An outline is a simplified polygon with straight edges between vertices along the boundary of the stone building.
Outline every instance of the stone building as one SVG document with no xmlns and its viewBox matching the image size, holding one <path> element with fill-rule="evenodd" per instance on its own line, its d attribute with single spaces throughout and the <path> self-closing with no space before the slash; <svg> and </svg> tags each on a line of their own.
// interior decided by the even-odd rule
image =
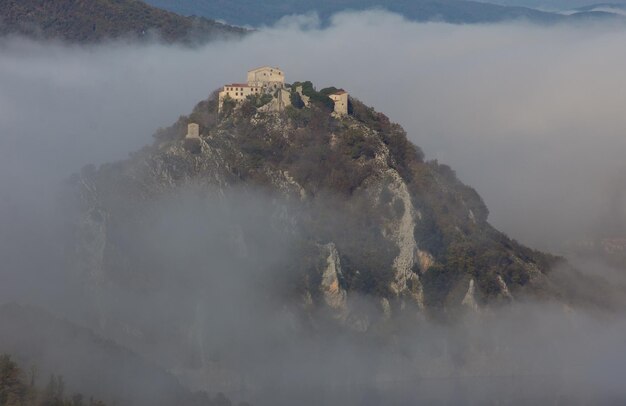
<svg viewBox="0 0 626 406">
<path fill-rule="evenodd" d="M 348 106 L 349 94 L 345 90 L 341 89 L 328 96 L 333 100 L 334 104 L 334 112 L 338 115 L 348 115 Z"/>
<path fill-rule="evenodd" d="M 241 101 L 245 100 L 248 96 L 257 94 L 261 94 L 263 89 L 259 86 L 252 86 L 246 83 L 232 83 L 224 86 L 222 91 L 220 93 L 220 100 L 227 96 L 236 101 Z"/>
<path fill-rule="evenodd" d="M 188 131 L 185 137 L 185 139 L 200 139 L 199 129 L 199 125 L 195 123 L 191 123 L 189 124 L 188 125 Z"/>
<path fill-rule="evenodd" d="M 234 83 L 225 85 L 219 93 L 218 108 L 219 112 L 223 111 L 224 100 L 230 100 L 239 104 L 251 96 L 271 95 L 271 100 L 258 109 L 259 111 L 268 112 L 276 112 L 283 111 L 286 107 L 291 106 L 291 89 L 285 85 L 285 75 L 283 71 L 276 67 L 265 66 L 247 71 L 247 83 Z M 334 101 L 334 114 L 337 116 L 343 116 L 348 114 L 349 95 L 345 90 L 341 89 L 329 95 L 330 99 Z M 300 96 L 306 108 L 310 106 L 310 98 L 304 94 L 302 86 L 298 86 L 294 89 Z"/>
<path fill-rule="evenodd" d="M 248 96 L 266 94 L 273 94 L 278 90 L 284 89 L 285 85 L 285 79 L 284 72 L 276 67 L 265 66 L 248 71 L 247 76 L 247 83 L 235 83 L 225 85 L 219 93 L 219 111 L 221 111 L 223 106 L 223 101 L 228 98 L 238 103 L 244 101 Z"/>
<path fill-rule="evenodd" d="M 285 84 L 285 76 L 283 71 L 276 67 L 264 66 L 262 67 L 250 70 L 247 74 L 247 81 L 249 85 L 253 85 L 261 87 L 267 87 L 271 89 L 276 89 L 283 88 Z"/>
</svg>

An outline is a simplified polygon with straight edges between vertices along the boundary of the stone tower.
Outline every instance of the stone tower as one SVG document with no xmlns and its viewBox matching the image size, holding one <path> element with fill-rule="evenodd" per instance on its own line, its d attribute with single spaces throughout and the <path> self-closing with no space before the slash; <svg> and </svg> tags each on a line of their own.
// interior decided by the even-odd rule
<svg viewBox="0 0 626 406">
<path fill-rule="evenodd" d="M 338 115 L 342 116 L 348 114 L 348 106 L 349 94 L 345 90 L 341 89 L 328 96 L 333 100 L 334 104 L 334 112 Z"/>
<path fill-rule="evenodd" d="M 185 137 L 185 139 L 200 139 L 199 130 L 199 125 L 195 123 L 189 123 L 188 126 L 188 131 Z"/>
</svg>

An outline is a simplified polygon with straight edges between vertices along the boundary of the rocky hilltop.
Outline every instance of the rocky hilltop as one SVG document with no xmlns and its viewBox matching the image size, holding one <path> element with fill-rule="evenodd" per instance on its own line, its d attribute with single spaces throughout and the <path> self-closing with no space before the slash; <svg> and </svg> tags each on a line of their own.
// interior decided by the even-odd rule
<svg viewBox="0 0 626 406">
<path fill-rule="evenodd" d="M 572 292 L 562 288 L 575 279 L 581 292 L 586 288 L 585 278 L 551 270 L 564 262 L 560 258 L 525 247 L 489 225 L 487 207 L 475 190 L 460 182 L 448 165 L 425 160 L 422 151 L 410 142 L 401 126 L 352 97 L 346 112 L 338 113 L 330 96 L 342 93 L 335 88 L 316 90 L 309 81 L 273 88 L 234 101 L 224 94 L 234 84 L 198 103 L 191 114 L 156 132 L 154 143 L 117 163 L 86 167 L 72 179 L 75 219 L 71 266 L 82 278 L 92 303 L 84 305 L 90 327 L 164 367 L 192 389 L 225 392 L 234 398 L 241 389 L 252 402 L 279 398 L 288 387 L 300 402 L 310 380 L 332 386 L 334 382 L 371 382 L 389 359 L 361 355 L 344 364 L 352 353 L 372 354 L 374 347 L 395 355 L 403 345 L 413 352 L 414 332 L 425 325 L 496 313 L 494 308 L 531 297 L 572 303 Z M 436 359 L 424 366 L 428 374 L 437 371 L 447 353 L 447 343 L 438 343 L 426 355 Z M 370 365 L 357 378 L 351 365 Z"/>
<path fill-rule="evenodd" d="M 350 114 L 341 117 L 333 113 L 327 89 L 318 92 L 308 83 L 305 107 L 295 86 L 290 88 L 292 105 L 279 112 L 261 106 L 272 102 L 260 96 L 218 111 L 216 95 L 199 103 L 191 114 L 180 118 L 173 126 L 157 131 L 155 143 L 132 155 L 130 159 L 96 169 L 87 167 L 78 178 L 84 214 L 79 227 L 84 238 L 78 249 L 81 271 L 99 280 L 133 280 L 141 290 L 141 280 L 150 280 L 151 266 L 128 247 L 128 225 L 147 221 L 152 203 L 191 188 L 227 199 L 229 189 L 246 195 L 236 199 L 253 201 L 259 193 L 271 201 L 255 214 L 278 239 L 285 237 L 298 253 L 280 266 L 292 270 L 293 285 L 284 294 L 302 308 L 327 306 L 339 320 L 350 320 L 353 313 L 351 297 L 375 298 L 381 317 L 390 317 L 411 307 L 426 314 L 478 308 L 527 294 L 542 294 L 555 291 L 547 276 L 559 258 L 524 247 L 489 225 L 487 208 L 475 190 L 461 183 L 447 165 L 425 160 L 421 150 L 409 141 L 402 127 L 357 100 L 350 98 Z M 219 244 L 244 246 L 242 256 L 270 255 L 247 247 L 249 237 L 241 225 Z M 200 137 L 186 137 L 189 123 L 199 124 Z M 208 238 L 205 246 L 195 240 L 193 250 L 208 251 L 215 245 Z M 370 321 L 355 317 L 361 329 L 367 329 Z"/>
</svg>

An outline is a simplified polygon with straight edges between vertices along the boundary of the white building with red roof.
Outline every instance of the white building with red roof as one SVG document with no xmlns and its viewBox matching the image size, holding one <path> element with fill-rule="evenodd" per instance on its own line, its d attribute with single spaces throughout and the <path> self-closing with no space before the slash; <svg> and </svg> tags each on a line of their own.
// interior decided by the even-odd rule
<svg viewBox="0 0 626 406">
<path fill-rule="evenodd" d="M 250 97 L 270 95 L 271 101 L 265 101 L 263 106 L 259 107 L 259 111 L 274 112 L 283 111 L 286 107 L 291 106 L 291 92 L 285 85 L 285 76 L 283 71 L 276 67 L 264 66 L 255 69 L 249 70 L 247 74 L 247 83 L 233 83 L 225 85 L 219 93 L 219 112 L 223 110 L 224 102 L 229 100 L 238 104 Z M 344 89 L 339 89 L 327 96 L 334 102 L 334 116 L 344 116 L 349 114 L 349 95 Z M 302 93 L 302 85 L 296 89 L 307 107 L 309 103 L 309 98 Z"/>
<path fill-rule="evenodd" d="M 251 95 L 261 94 L 263 89 L 259 86 L 251 86 L 246 83 L 234 83 L 225 85 L 220 93 L 220 98 L 228 96 L 232 99 L 236 101 L 243 101 L 247 97 Z"/>
<path fill-rule="evenodd" d="M 238 103 L 243 101 L 250 96 L 261 95 L 267 93 L 272 93 L 280 89 L 284 89 L 285 85 L 285 79 L 284 72 L 276 67 L 265 66 L 248 71 L 247 78 L 247 83 L 235 83 L 224 85 L 223 89 L 219 92 L 219 110 L 222 110 L 224 100 L 229 99 Z"/>
</svg>

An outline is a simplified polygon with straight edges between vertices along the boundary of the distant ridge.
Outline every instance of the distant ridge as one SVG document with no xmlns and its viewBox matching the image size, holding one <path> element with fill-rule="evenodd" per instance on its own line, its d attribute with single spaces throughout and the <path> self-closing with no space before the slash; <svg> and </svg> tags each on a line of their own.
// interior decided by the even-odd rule
<svg viewBox="0 0 626 406">
<path fill-rule="evenodd" d="M 242 35 L 246 30 L 202 17 L 186 17 L 151 6 L 139 0 L 0 0 L 0 35 L 23 35 L 40 39 L 62 40 L 75 43 L 92 43 L 110 39 L 144 40 L 157 38 L 168 43 L 201 43 L 215 39 Z"/>
<path fill-rule="evenodd" d="M 581 7 L 576 8 L 575 11 L 580 12 L 591 12 L 599 10 L 612 10 L 624 12 L 626 13 L 626 4 L 622 3 L 596 3 L 598 4 L 593 4 Z"/>
<path fill-rule="evenodd" d="M 326 24 L 330 16 L 342 11 L 382 8 L 402 15 L 408 19 L 416 21 L 441 21 L 460 24 L 475 23 L 489 23 L 513 20 L 525 20 L 537 23 L 550 23 L 575 20 L 566 15 L 524 7 L 507 6 L 474 1 L 451 0 L 321 0 L 313 2 L 306 0 L 266 0 L 262 2 L 251 0 L 145 0 L 151 4 L 186 15 L 194 14 L 208 16 L 235 24 L 256 26 L 272 24 L 284 16 L 312 12 L 317 12 Z"/>
</svg>

